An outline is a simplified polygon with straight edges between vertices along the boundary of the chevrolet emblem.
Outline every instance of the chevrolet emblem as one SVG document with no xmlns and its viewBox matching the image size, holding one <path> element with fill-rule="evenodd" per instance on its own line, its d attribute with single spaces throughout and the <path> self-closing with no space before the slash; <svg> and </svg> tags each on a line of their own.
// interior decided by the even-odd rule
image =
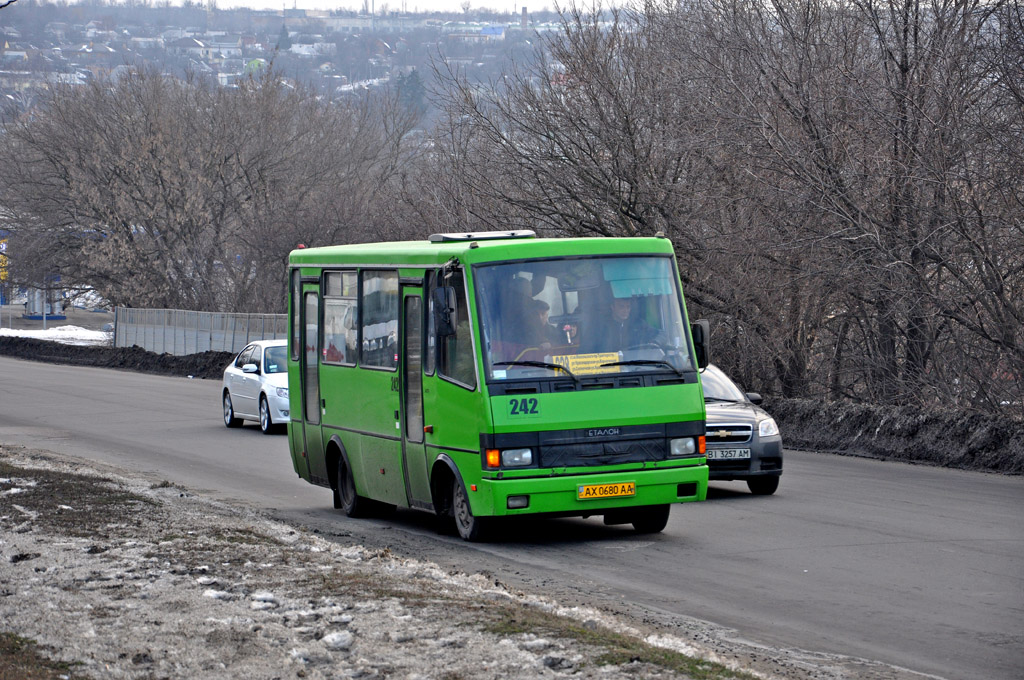
<svg viewBox="0 0 1024 680">
<path fill-rule="evenodd" d="M 731 433 L 727 430 L 722 429 L 724 430 L 719 430 L 716 434 L 717 437 L 722 438 L 727 438 L 730 434 Z"/>
</svg>

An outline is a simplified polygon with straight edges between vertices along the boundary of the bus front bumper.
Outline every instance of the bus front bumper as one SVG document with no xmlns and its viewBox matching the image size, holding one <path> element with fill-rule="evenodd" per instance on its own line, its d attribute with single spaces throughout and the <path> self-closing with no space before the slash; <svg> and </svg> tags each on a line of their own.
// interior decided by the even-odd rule
<svg viewBox="0 0 1024 680">
<path fill-rule="evenodd" d="M 469 494 L 473 514 L 477 516 L 505 516 L 531 514 L 594 515 L 613 509 L 698 501 L 706 499 L 709 467 L 703 465 L 623 472 L 524 478 L 482 479 Z M 628 493 L 633 490 L 633 495 L 601 496 L 605 493 Z"/>
</svg>

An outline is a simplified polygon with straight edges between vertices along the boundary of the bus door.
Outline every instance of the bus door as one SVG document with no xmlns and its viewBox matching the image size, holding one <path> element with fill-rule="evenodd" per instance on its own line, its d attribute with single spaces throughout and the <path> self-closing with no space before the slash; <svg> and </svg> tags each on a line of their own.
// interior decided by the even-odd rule
<svg viewBox="0 0 1024 680">
<path fill-rule="evenodd" d="M 322 411 L 319 378 L 320 337 L 319 284 L 304 284 L 302 294 L 303 307 L 302 314 L 302 343 L 304 349 L 300 355 L 303 394 L 302 399 L 302 425 L 307 465 L 309 466 L 310 481 L 319 484 L 329 484 L 324 459 L 324 451 L 320 424 Z"/>
<path fill-rule="evenodd" d="M 421 286 L 402 286 L 403 312 L 403 340 L 401 370 L 401 421 L 403 466 L 407 482 L 406 490 L 407 499 L 411 507 L 432 507 L 424 440 L 423 395 L 423 330 L 424 307 Z"/>
</svg>

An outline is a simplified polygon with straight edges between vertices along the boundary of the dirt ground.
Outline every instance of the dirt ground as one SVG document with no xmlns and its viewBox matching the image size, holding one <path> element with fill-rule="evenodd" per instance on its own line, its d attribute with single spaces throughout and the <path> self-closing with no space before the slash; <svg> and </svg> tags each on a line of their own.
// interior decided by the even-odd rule
<svg viewBox="0 0 1024 680">
<path fill-rule="evenodd" d="M 480 576 L 441 572 L 436 566 L 328 542 L 285 525 L 198 498 L 179 488 L 110 476 L 38 451 L 0 448 L 0 627 L 34 640 L 44 653 L 64 666 L 69 677 L 239 678 L 430 677 L 515 677 L 524 671 L 534 677 L 554 677 L 570 671 L 578 677 L 677 677 L 702 664 L 717 677 L 735 677 L 730 671 L 665 650 L 655 655 L 637 638 L 627 638 L 609 628 L 598 613 L 555 617 L 555 604 L 508 591 Z"/>
<path fill-rule="evenodd" d="M 770 399 L 763 405 L 778 421 L 787 447 L 970 470 L 986 471 L 1018 475 L 1024 473 L 1024 423 L 1013 418 L 908 406 L 896 408 L 838 402 L 827 403 L 794 399 Z"/>
<path fill-rule="evenodd" d="M 243 678 L 250 680 L 282 678 L 594 678 L 617 680 L 636 678 L 736 678 L 909 680 L 918 674 L 860 659 L 766 647 L 740 639 L 735 632 L 695 620 L 670 635 L 653 626 L 586 606 L 565 606 L 545 596 L 517 590 L 486 574 L 444 570 L 437 565 L 325 537 L 272 519 L 256 510 L 217 503 L 174 485 L 68 459 L 46 451 L 0 446 L 0 678 L 139 678 Z"/>
</svg>

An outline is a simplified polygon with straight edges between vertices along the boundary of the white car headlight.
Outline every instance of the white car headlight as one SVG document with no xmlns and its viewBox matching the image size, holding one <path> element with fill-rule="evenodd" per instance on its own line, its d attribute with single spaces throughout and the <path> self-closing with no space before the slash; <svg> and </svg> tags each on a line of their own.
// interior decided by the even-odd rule
<svg viewBox="0 0 1024 680">
<path fill-rule="evenodd" d="M 760 437 L 774 436 L 779 434 L 779 429 L 776 422 L 773 418 L 768 418 L 759 422 L 758 427 Z"/>
<path fill-rule="evenodd" d="M 277 387 L 276 392 L 277 396 L 284 399 L 288 399 L 289 395 L 289 391 L 288 388 Z"/>
</svg>

